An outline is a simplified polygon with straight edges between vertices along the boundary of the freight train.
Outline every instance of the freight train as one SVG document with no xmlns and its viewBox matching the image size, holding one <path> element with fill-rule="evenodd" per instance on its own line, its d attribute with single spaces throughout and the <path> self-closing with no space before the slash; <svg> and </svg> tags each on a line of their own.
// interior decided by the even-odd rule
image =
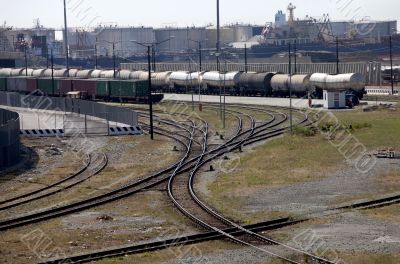
<svg viewBox="0 0 400 264">
<path fill-rule="evenodd" d="M 358 99 L 362 99 L 365 93 L 365 79 L 362 74 L 354 73 L 331 75 L 322 73 L 289 75 L 278 72 L 229 72 L 225 73 L 215 72 L 192 72 L 179 71 L 175 72 L 153 72 L 151 76 L 153 92 L 166 93 L 188 93 L 194 90 L 199 91 L 203 94 L 218 94 L 223 93 L 232 95 L 249 96 L 264 96 L 287 97 L 290 93 L 294 96 L 301 97 L 309 95 L 315 98 L 322 98 L 323 90 L 334 91 L 345 91 Z M 88 91 L 89 96 L 105 99 L 124 99 L 145 100 L 148 91 L 146 85 L 149 76 L 147 71 L 138 71 L 120 70 L 115 72 L 115 79 L 113 70 L 80 70 L 72 69 L 68 71 L 64 69 L 52 71 L 57 81 L 55 92 L 50 89 L 52 70 L 48 69 L 8 69 L 0 69 L 0 91 L 7 84 L 9 90 L 19 90 L 19 82 L 26 83 L 22 85 L 28 92 L 35 88 L 43 91 L 47 94 L 65 95 L 69 91 Z M 160 95 L 155 95 L 156 99 L 161 99 Z M 20 77 L 25 75 L 29 77 Z M 143 88 L 134 88 L 138 86 Z"/>
<path fill-rule="evenodd" d="M 80 70 L 72 69 L 68 71 L 65 69 L 58 70 L 42 69 L 12 69 L 4 68 L 0 70 L 0 91 L 4 91 L 17 92 L 27 94 L 41 94 L 51 96 L 60 96 L 84 99 L 99 99 L 109 101 L 148 102 L 149 86 L 147 80 L 134 80 L 124 76 L 125 72 L 118 72 L 122 78 L 114 79 L 114 71 L 88 70 Z M 160 93 L 152 96 L 152 102 L 159 102 L 164 98 Z"/>
<path fill-rule="evenodd" d="M 248 96 L 263 96 L 286 97 L 292 94 L 292 96 L 302 97 L 310 95 L 315 98 L 322 98 L 323 94 L 323 90 L 332 91 L 347 91 L 347 94 L 352 95 L 358 99 L 362 99 L 365 93 L 365 79 L 363 75 L 358 73 L 354 73 L 331 75 L 323 73 L 290 75 L 277 72 L 264 72 L 260 73 L 252 72 L 230 72 L 226 73 L 212 72 L 193 73 L 185 72 L 163 72 L 164 80 L 163 85 L 156 87 L 157 91 L 162 92 L 167 92 L 184 93 L 189 92 L 193 89 L 200 88 L 204 94 L 217 94 L 224 93 L 233 95 Z"/>
</svg>

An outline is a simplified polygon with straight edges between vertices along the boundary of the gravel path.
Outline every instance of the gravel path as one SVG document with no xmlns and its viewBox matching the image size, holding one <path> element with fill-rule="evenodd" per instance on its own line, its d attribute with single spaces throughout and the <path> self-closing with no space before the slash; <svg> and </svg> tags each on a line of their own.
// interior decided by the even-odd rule
<svg viewBox="0 0 400 264">
<path fill-rule="evenodd" d="M 314 213 L 339 204 L 337 199 L 347 197 L 368 196 L 377 193 L 385 193 L 387 186 L 384 184 L 376 184 L 380 176 L 390 172 L 395 168 L 394 163 L 400 166 L 400 161 L 388 160 L 381 159 L 372 170 L 365 174 L 361 174 L 352 166 L 344 164 L 333 173 L 322 179 L 314 181 L 301 183 L 283 187 L 261 188 L 254 192 L 244 204 L 244 209 L 246 212 L 269 211 L 278 211 L 287 212 L 293 214 L 305 214 Z"/>
</svg>

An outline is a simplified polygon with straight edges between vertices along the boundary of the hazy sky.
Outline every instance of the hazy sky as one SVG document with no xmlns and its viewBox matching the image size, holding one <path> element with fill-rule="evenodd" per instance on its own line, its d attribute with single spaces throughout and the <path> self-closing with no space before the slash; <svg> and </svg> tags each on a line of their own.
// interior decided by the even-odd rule
<svg viewBox="0 0 400 264">
<path fill-rule="evenodd" d="M 95 26 L 99 24 L 117 24 L 121 26 L 137 26 L 141 25 L 158 27 L 163 26 L 203 26 L 209 23 L 216 24 L 216 0 L 112 0 L 67 0 L 68 8 L 69 26 L 76 27 Z M 291 2 L 298 7 L 295 12 L 296 18 L 303 18 L 307 15 L 317 18 L 328 12 L 333 20 L 346 20 L 353 19 L 360 20 L 364 18 L 381 19 L 385 20 L 392 19 L 400 20 L 400 0 L 320 0 L 316 1 L 306 0 L 281 1 L 261 0 L 220 0 L 221 10 L 221 24 L 241 22 L 256 24 L 264 24 L 268 21 L 273 21 L 275 12 L 281 8 L 285 13 L 287 5 Z M 19 27 L 32 27 L 34 19 L 39 18 L 42 25 L 49 27 L 61 27 L 63 23 L 63 0 L 0 0 L 1 7 L 0 12 L 0 22 L 6 21 L 8 25 Z"/>
</svg>

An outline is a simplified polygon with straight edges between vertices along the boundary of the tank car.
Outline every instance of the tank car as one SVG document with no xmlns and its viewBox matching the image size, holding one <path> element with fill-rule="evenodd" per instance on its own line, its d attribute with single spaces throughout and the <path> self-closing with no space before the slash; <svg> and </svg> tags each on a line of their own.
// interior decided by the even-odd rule
<svg viewBox="0 0 400 264">
<path fill-rule="evenodd" d="M 172 72 L 168 71 L 166 72 L 153 72 L 151 73 L 152 91 L 161 91 L 169 86 L 169 79 Z M 148 80 L 148 72 L 144 71 L 139 74 L 139 80 Z"/>
<path fill-rule="evenodd" d="M 86 79 L 90 78 L 91 74 L 94 71 L 92 70 L 79 70 L 78 72 L 77 70 L 76 77 L 77 78 L 82 79 Z"/>
<path fill-rule="evenodd" d="M 315 88 L 315 92 L 316 96 L 322 98 L 323 90 L 332 91 L 348 91 L 349 94 L 354 94 L 360 99 L 362 99 L 365 92 L 365 78 L 362 74 L 358 73 L 350 73 L 334 75 L 331 75 L 323 73 L 315 73 L 311 75 L 310 81 L 310 85 Z"/>
<path fill-rule="evenodd" d="M 293 96 L 301 97 L 307 95 L 310 89 L 310 75 L 303 74 L 293 75 L 292 76 L 285 74 L 277 74 L 272 77 L 271 82 L 272 94 L 275 96 L 282 96 L 287 97 L 291 92 Z"/>
<path fill-rule="evenodd" d="M 202 79 L 202 84 L 205 89 L 206 89 L 206 93 L 213 94 L 219 94 L 221 89 L 225 89 L 225 92 L 230 93 L 238 85 L 240 77 L 242 73 L 243 72 L 229 72 L 224 74 L 217 72 L 205 72 Z"/>
</svg>

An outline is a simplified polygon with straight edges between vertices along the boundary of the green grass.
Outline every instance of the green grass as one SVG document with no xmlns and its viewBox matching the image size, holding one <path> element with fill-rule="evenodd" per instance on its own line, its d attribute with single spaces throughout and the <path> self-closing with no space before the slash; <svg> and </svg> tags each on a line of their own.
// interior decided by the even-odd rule
<svg viewBox="0 0 400 264">
<path fill-rule="evenodd" d="M 318 131 L 317 132 L 317 128 L 313 127 L 305 127 L 297 126 L 295 127 L 294 127 L 293 131 L 295 135 L 303 136 L 307 137 L 311 137 L 316 135 Z"/>
<path fill-rule="evenodd" d="M 362 142 L 368 149 L 372 150 L 383 147 L 400 147 L 400 110 L 393 111 L 384 109 L 380 109 L 372 112 L 365 112 L 359 111 L 348 113 L 342 112 L 334 113 L 344 125 L 348 125 L 353 124 L 353 133 L 361 143 Z"/>
<path fill-rule="evenodd" d="M 250 152 L 246 151 L 241 157 L 239 166 L 232 172 L 223 174 L 214 182 L 209 185 L 210 197 L 207 198 L 210 203 L 226 215 L 238 220 L 251 219 L 255 221 L 269 220 L 273 216 L 280 215 L 273 212 L 244 213 L 245 201 L 256 191 L 269 187 L 283 186 L 310 181 L 323 178 L 337 170 L 338 167 L 344 165 L 345 159 L 323 134 L 317 133 L 312 129 L 296 127 L 293 135 L 286 134 L 285 136 L 256 147 Z M 349 132 L 366 147 L 368 151 L 373 151 L 379 148 L 400 147 L 400 111 L 379 110 L 374 112 L 365 112 L 359 111 L 334 113 L 340 123 L 340 130 Z M 330 130 L 333 125 L 323 123 L 320 127 L 326 131 Z M 331 139 L 333 143 L 339 143 L 343 138 L 339 137 Z"/>
</svg>

